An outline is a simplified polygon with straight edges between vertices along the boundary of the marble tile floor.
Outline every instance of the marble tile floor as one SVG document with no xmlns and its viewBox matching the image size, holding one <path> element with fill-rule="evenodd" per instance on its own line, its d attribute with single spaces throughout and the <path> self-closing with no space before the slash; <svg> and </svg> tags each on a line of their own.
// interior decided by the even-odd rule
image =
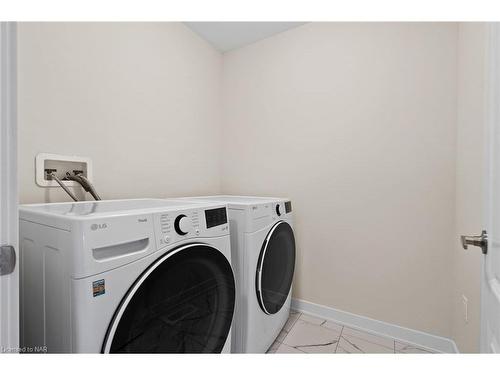
<svg viewBox="0 0 500 375">
<path fill-rule="evenodd" d="M 435 353 L 427 349 L 422 348 L 390 338 L 375 335 L 364 331 L 343 326 L 334 322 L 292 311 L 287 322 L 275 341 L 269 349 L 267 353 L 272 354 L 277 353 L 294 353 L 298 354 L 315 353 L 396 353 L 400 354 L 409 353 L 413 354 L 418 353 L 426 354 Z"/>
</svg>

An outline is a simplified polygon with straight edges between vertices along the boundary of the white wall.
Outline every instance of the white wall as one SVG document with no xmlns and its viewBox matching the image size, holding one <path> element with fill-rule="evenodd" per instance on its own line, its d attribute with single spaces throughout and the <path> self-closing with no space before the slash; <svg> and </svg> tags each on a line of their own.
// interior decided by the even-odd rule
<svg viewBox="0 0 500 375">
<path fill-rule="evenodd" d="M 223 77 L 224 133 L 223 186 L 224 193 L 288 196 L 292 199 L 295 211 L 298 246 L 297 270 L 294 288 L 295 297 L 393 323 L 445 336 L 451 333 L 451 254 L 454 238 L 457 49 L 457 24 L 391 24 L 313 23 L 291 30 L 246 47 L 225 54 Z"/>
<path fill-rule="evenodd" d="M 456 213 L 456 231 L 453 255 L 454 277 L 452 307 L 452 336 L 461 352 L 479 352 L 480 314 L 480 277 L 482 252 L 472 246 L 469 251 L 464 251 L 458 240 L 461 234 L 479 234 L 484 227 L 482 214 L 483 206 L 484 150 L 483 146 L 484 138 L 483 128 L 484 124 L 485 89 L 484 85 L 485 71 L 486 24 L 478 23 L 461 23 L 459 27 L 458 52 L 458 108 L 457 131 Z M 468 323 L 464 318 L 464 307 L 462 301 L 463 294 L 468 300 Z"/>
<path fill-rule="evenodd" d="M 88 156 L 93 159 L 95 185 L 102 198 L 141 197 L 156 197 L 216 193 L 220 191 L 220 93 L 222 56 L 182 24 L 172 23 L 20 23 L 19 28 L 19 158 L 20 202 L 25 203 L 70 200 L 60 188 L 44 189 L 35 185 L 34 156 L 40 152 Z"/>
</svg>

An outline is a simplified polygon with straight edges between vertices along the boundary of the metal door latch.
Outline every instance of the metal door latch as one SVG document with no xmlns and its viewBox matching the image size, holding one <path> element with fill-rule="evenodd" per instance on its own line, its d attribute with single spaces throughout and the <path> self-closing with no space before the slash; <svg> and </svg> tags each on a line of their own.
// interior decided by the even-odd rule
<svg viewBox="0 0 500 375">
<path fill-rule="evenodd" d="M 468 249 L 468 245 L 476 246 L 481 248 L 483 254 L 487 254 L 488 246 L 488 237 L 487 233 L 484 229 L 481 234 L 482 235 L 474 235 L 468 236 L 462 235 L 461 238 L 462 247 L 467 250 Z"/>
<path fill-rule="evenodd" d="M 0 276 L 9 274 L 13 272 L 15 268 L 16 262 L 16 255 L 14 247 L 9 245 L 2 245 L 0 248 Z"/>
</svg>

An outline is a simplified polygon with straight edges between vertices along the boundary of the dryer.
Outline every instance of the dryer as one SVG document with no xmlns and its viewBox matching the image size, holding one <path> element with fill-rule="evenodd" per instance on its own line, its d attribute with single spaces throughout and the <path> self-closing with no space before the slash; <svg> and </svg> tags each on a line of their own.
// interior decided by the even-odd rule
<svg viewBox="0 0 500 375">
<path fill-rule="evenodd" d="M 292 218 L 292 207 L 290 199 L 278 198 L 239 196 L 206 196 L 202 197 L 190 197 L 184 199 L 216 202 L 228 205 L 229 220 L 231 235 L 231 257 L 236 279 L 237 298 L 232 341 L 232 351 L 239 353 L 265 353 L 277 337 L 289 317 L 296 252 Z"/>
<path fill-rule="evenodd" d="M 21 303 L 21 351 L 31 351 L 91 353 L 179 353 L 229 352 L 231 344 L 231 329 L 235 303 L 235 283 L 231 263 L 229 230 L 226 204 L 165 200 L 141 199 L 90 202 L 20 205 Z"/>
</svg>

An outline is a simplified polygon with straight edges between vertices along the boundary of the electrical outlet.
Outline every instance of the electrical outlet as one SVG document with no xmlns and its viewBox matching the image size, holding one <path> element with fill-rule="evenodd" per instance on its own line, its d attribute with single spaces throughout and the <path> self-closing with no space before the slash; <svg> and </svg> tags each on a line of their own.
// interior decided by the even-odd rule
<svg viewBox="0 0 500 375">
<path fill-rule="evenodd" d="M 463 310 L 463 314 L 465 323 L 468 323 L 468 298 L 464 295 L 462 295 Z"/>
</svg>

